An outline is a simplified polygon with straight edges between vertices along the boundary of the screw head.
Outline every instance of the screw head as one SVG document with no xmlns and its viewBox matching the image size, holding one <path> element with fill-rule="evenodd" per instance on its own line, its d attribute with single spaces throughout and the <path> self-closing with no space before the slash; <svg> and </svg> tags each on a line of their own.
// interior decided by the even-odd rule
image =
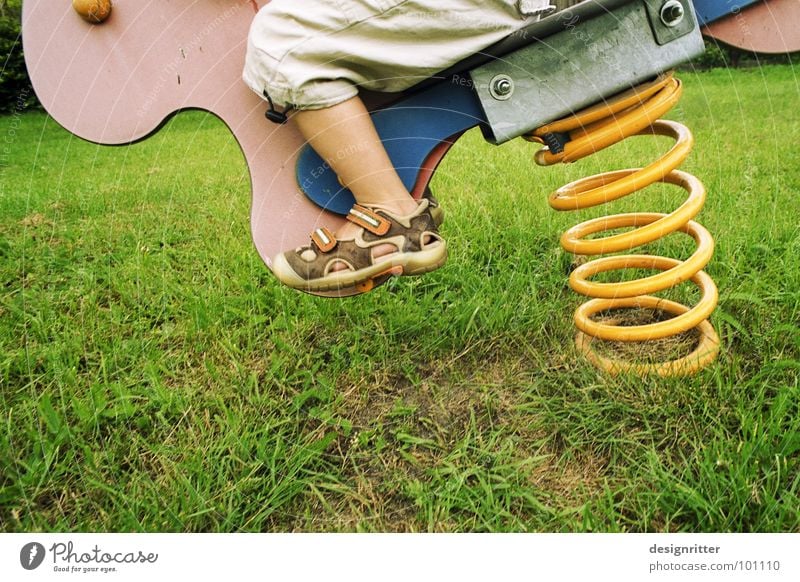
<svg viewBox="0 0 800 582">
<path fill-rule="evenodd" d="M 660 18 L 663 24 L 668 27 L 674 27 L 680 24 L 683 20 L 685 13 L 684 5 L 678 0 L 667 0 L 662 6 L 660 12 Z"/>
<path fill-rule="evenodd" d="M 510 98 L 514 90 L 514 84 L 512 79 L 506 75 L 498 75 L 492 79 L 489 85 L 491 95 L 498 100 L 506 100 Z"/>
<path fill-rule="evenodd" d="M 506 79 L 501 79 L 496 81 L 494 87 L 495 91 L 500 95 L 506 95 L 510 93 L 512 89 L 512 84 L 510 80 Z"/>
</svg>

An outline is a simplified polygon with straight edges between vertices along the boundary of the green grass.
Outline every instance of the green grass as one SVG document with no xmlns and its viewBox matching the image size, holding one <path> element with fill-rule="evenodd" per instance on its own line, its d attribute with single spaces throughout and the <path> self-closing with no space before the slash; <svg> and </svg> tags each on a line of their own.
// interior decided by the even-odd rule
<svg viewBox="0 0 800 582">
<path fill-rule="evenodd" d="M 11 155 L 2 171 L 0 254 L 0 530 L 19 531 L 800 531 L 800 260 L 799 80 L 792 67 L 780 66 L 751 70 L 684 73 L 686 96 L 670 116 L 689 125 L 698 141 L 685 168 L 704 180 L 711 194 L 700 219 L 717 238 L 717 252 L 708 270 L 721 288 L 721 303 L 713 319 L 724 345 L 719 361 L 692 379 L 609 378 L 586 363 L 572 347 L 572 312 L 580 300 L 565 284 L 570 260 L 557 246 L 561 231 L 598 211 L 562 215 L 549 209 L 545 195 L 563 183 L 591 173 L 648 162 L 669 143 L 641 137 L 569 167 L 537 168 L 530 159 L 534 147 L 520 140 L 495 149 L 473 131 L 456 145 L 439 172 L 433 187 L 448 213 L 443 230 L 452 251 L 446 267 L 425 277 L 396 279 L 370 295 L 347 300 L 322 300 L 281 287 L 269 274 L 249 241 L 249 181 L 239 148 L 219 120 L 199 112 L 181 114 L 155 137 L 129 148 L 107 148 L 80 142 L 39 112 L 0 119 L 0 133 L 9 138 Z M 672 210 L 683 200 L 679 191 L 656 188 L 601 210 Z M 678 235 L 651 250 L 686 257 L 692 247 Z M 693 301 L 697 294 L 690 289 L 675 292 Z"/>
</svg>

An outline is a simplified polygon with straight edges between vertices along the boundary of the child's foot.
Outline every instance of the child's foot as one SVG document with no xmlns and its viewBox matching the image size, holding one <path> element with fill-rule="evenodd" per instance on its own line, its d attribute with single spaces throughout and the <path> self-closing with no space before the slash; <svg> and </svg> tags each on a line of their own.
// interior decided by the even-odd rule
<svg viewBox="0 0 800 582">
<path fill-rule="evenodd" d="M 368 284 L 386 275 L 418 275 L 434 270 L 444 264 L 447 254 L 445 241 L 439 236 L 428 199 L 421 199 L 410 213 L 402 215 L 377 207 L 354 206 L 347 218 L 351 222 L 336 235 L 324 228 L 318 229 L 312 234 L 312 245 L 279 254 L 273 261 L 272 270 L 282 282 L 294 288 L 309 291 L 328 291 Z"/>
<path fill-rule="evenodd" d="M 437 229 L 443 222 L 444 214 L 437 201 L 433 196 L 429 187 L 427 187 L 423 197 L 428 199 L 428 210 Z M 404 203 L 402 208 L 393 208 L 377 205 L 363 205 L 375 210 L 380 209 L 386 211 L 395 216 L 399 215 L 403 216 L 415 212 L 419 203 L 420 202 L 409 199 Z M 351 240 L 356 237 L 361 228 L 354 222 L 348 221 L 333 235 L 339 240 Z M 373 252 L 373 256 L 377 258 L 393 253 L 397 251 L 397 247 L 391 244 L 383 244 L 374 248 Z M 340 261 L 333 266 L 333 271 L 345 270 L 349 267 Z M 425 243 L 432 242 L 431 237 L 426 237 Z"/>
</svg>

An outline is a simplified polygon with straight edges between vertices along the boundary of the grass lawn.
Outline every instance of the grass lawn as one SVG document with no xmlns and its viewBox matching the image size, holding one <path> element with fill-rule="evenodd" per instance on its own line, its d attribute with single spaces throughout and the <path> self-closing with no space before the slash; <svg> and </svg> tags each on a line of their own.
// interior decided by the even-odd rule
<svg viewBox="0 0 800 582">
<path fill-rule="evenodd" d="M 686 197 L 676 188 L 658 187 L 596 211 L 558 214 L 545 203 L 550 190 L 586 174 L 644 164 L 670 145 L 666 139 L 636 138 L 588 160 L 567 167 L 539 168 L 530 160 L 535 147 L 521 140 L 496 148 L 472 131 L 453 148 L 435 179 L 434 190 L 448 213 L 442 230 L 451 248 L 448 265 L 425 277 L 395 279 L 372 294 L 346 300 L 324 300 L 282 288 L 271 276 L 249 241 L 249 180 L 239 147 L 217 118 L 198 112 L 180 114 L 152 139 L 128 148 L 111 148 L 82 143 L 40 112 L 0 118 L 0 131 L 11 154 L 3 158 L 0 243 L 0 531 L 800 531 L 800 157 L 800 74 L 788 66 L 682 74 L 686 95 L 669 117 L 689 125 L 698 142 L 684 168 L 703 179 L 710 197 L 699 218 L 719 243 L 708 270 L 721 290 L 720 306 L 712 319 L 724 342 L 719 362 L 690 379 L 608 378 L 583 360 L 573 347 L 572 311 L 581 301 L 566 285 L 570 259 L 558 246 L 559 233 L 586 217 L 627 210 L 671 211 Z M 694 247 L 679 234 L 647 250 L 685 258 Z M 672 294 L 697 301 L 691 285 Z"/>
</svg>

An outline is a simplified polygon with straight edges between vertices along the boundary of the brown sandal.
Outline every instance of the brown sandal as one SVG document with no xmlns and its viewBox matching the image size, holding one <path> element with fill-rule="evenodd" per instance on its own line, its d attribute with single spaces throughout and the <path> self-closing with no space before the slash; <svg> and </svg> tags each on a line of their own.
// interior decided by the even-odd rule
<svg viewBox="0 0 800 582">
<path fill-rule="evenodd" d="M 443 265 L 447 257 L 446 242 L 439 236 L 431 210 L 430 200 L 423 198 L 414 212 L 406 216 L 397 216 L 385 210 L 355 205 L 346 218 L 362 228 L 354 238 L 347 240 L 339 240 L 326 228 L 317 229 L 311 236 L 311 245 L 280 254 L 273 260 L 272 271 L 285 285 L 307 291 L 328 291 L 355 287 L 362 292 L 370 290 L 377 281 L 382 281 L 393 275 L 419 275 L 436 269 Z M 398 251 L 379 257 L 373 257 L 373 248 L 384 244 L 394 245 Z M 344 270 L 334 270 L 335 265 L 345 265 Z"/>
<path fill-rule="evenodd" d="M 441 226 L 444 221 L 444 211 L 440 206 L 438 200 L 433 195 L 429 187 L 426 187 L 423 194 L 423 198 L 426 198 L 429 202 L 429 210 L 432 217 L 437 228 Z"/>
</svg>

